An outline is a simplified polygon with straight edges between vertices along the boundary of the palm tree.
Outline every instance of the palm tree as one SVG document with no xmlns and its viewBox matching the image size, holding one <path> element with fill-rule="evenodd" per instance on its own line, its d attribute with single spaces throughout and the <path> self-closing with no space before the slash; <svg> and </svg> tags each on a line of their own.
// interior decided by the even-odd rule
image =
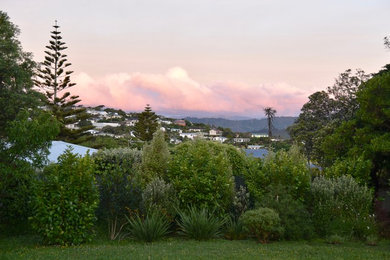
<svg viewBox="0 0 390 260">
<path fill-rule="evenodd" d="M 272 122 L 274 118 L 277 111 L 271 107 L 265 107 L 264 110 L 265 116 L 267 117 L 268 123 L 268 135 L 270 139 L 272 136 Z"/>
</svg>

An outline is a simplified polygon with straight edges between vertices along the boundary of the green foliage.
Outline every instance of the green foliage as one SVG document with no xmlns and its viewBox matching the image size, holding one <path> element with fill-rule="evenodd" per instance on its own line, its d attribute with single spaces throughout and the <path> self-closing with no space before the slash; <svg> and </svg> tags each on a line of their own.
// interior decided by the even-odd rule
<svg viewBox="0 0 390 260">
<path fill-rule="evenodd" d="M 150 182 L 153 179 L 157 177 L 166 178 L 166 174 L 170 158 L 170 154 L 168 149 L 168 145 L 165 139 L 165 135 L 163 131 L 159 130 L 153 134 L 153 138 L 150 144 L 145 144 L 143 148 L 141 168 L 143 182 L 146 183 Z"/>
<path fill-rule="evenodd" d="M 245 182 L 247 186 L 251 196 L 253 198 L 256 200 L 260 200 L 262 197 L 264 192 L 266 179 L 264 172 L 262 171 L 263 165 L 264 164 L 263 160 L 251 157 L 248 157 L 247 162 L 248 164 L 248 168 L 245 174 Z"/>
<path fill-rule="evenodd" d="M 69 148 L 58 158 L 58 164 L 52 164 L 46 167 L 36 184 L 35 195 L 33 200 L 34 214 L 31 218 L 32 226 L 41 237 L 46 244 L 71 245 L 77 245 L 91 240 L 92 236 L 92 229 L 96 219 L 95 213 L 98 203 L 98 194 L 93 175 L 94 167 L 93 162 L 88 155 L 83 158 L 77 155 L 72 154 Z"/>
<path fill-rule="evenodd" d="M 309 239 L 313 237 L 314 233 L 314 227 L 311 220 L 311 217 L 304 204 L 299 200 L 294 199 L 291 195 L 288 186 L 277 185 L 275 186 L 269 186 L 261 201 L 259 202 L 259 206 L 274 209 L 279 215 L 281 223 L 285 231 L 282 237 L 288 240 L 292 240 Z"/>
<path fill-rule="evenodd" d="M 291 186 L 290 192 L 294 199 L 297 199 L 303 201 L 310 186 L 310 175 L 306 160 L 299 151 L 298 147 L 292 146 L 288 152 L 281 150 L 275 153 L 270 153 L 264 160 L 264 162 L 254 159 L 249 159 L 249 169 L 245 177 L 246 182 L 248 186 L 249 191 L 256 201 L 261 201 L 266 187 L 273 185 Z"/>
<path fill-rule="evenodd" d="M 170 224 L 167 218 L 162 214 L 158 212 L 152 211 L 147 214 L 145 218 L 141 218 L 137 213 L 135 216 L 128 217 L 126 216 L 128 222 L 128 226 L 127 226 L 130 236 L 140 241 L 149 242 L 157 241 L 161 239 L 169 233 Z"/>
<path fill-rule="evenodd" d="M 30 188 L 35 177 L 34 167 L 41 167 L 46 160 L 48 149 L 51 143 L 50 141 L 58 134 L 58 125 L 51 115 L 40 111 L 31 112 L 22 109 L 13 122 L 8 122 L 5 131 L 7 137 L 0 140 L 1 151 L 0 152 L 0 209 L 0 222 L 13 222 L 21 220 L 27 220 L 27 216 L 31 215 L 31 209 L 28 204 L 31 194 Z"/>
<path fill-rule="evenodd" d="M 341 123 L 354 119 L 360 104 L 357 99 L 357 94 L 363 87 L 364 83 L 372 76 L 359 69 L 354 73 L 349 69 L 339 75 L 334 85 L 328 88 L 327 92 L 323 91 L 317 92 L 309 96 L 309 101 L 303 105 L 299 117 L 294 124 L 289 129 L 290 135 L 294 141 L 303 146 L 305 154 L 310 161 L 314 161 L 322 166 L 330 165 L 324 158 L 322 147 L 326 138 L 334 132 L 338 128 Z"/>
<path fill-rule="evenodd" d="M 314 148 L 318 131 L 326 125 L 330 121 L 334 105 L 334 102 L 325 91 L 321 91 L 313 94 L 309 96 L 309 101 L 305 104 L 303 106 L 300 114 L 294 125 L 290 126 L 288 130 L 293 140 L 300 144 L 304 144 L 303 145 L 304 152 L 309 161 L 313 158 Z"/>
<path fill-rule="evenodd" d="M 176 195 L 176 193 L 173 187 L 170 183 L 166 183 L 163 179 L 157 178 L 151 181 L 146 187 L 143 191 L 142 196 L 142 205 L 146 212 L 155 211 L 159 212 L 165 215 L 172 220 L 175 216 L 176 208 L 178 205 L 178 201 Z"/>
<path fill-rule="evenodd" d="M 97 149 L 110 149 L 124 147 L 137 148 L 139 147 L 131 143 L 129 139 L 121 138 L 113 138 L 109 136 L 93 136 L 92 138 L 81 143 L 79 144 L 81 145 Z"/>
<path fill-rule="evenodd" d="M 75 106 L 81 101 L 78 96 L 71 95 L 70 92 L 65 90 L 75 85 L 75 83 L 71 83 L 70 76 L 74 71 L 67 71 L 66 68 L 72 64 L 67 61 L 67 55 L 63 54 L 63 51 L 67 48 L 62 40 L 61 32 L 57 30 L 59 27 L 56 22 L 54 29 L 51 33 L 50 45 L 45 47 L 47 48 L 45 59 L 38 71 L 38 78 L 34 83 L 45 92 L 45 100 L 46 105 L 61 124 L 60 133 L 58 137 L 61 140 L 74 143 L 81 143 L 91 137 L 86 131 L 95 128 L 91 125 L 80 126 L 78 129 L 71 129 L 70 126 L 88 119 L 92 116 L 87 113 L 85 108 Z"/>
<path fill-rule="evenodd" d="M 334 179 L 328 179 L 324 177 L 318 177 L 311 183 L 311 196 L 310 207 L 312 215 L 312 219 L 317 233 L 321 236 L 327 236 L 335 234 L 347 237 L 353 237 L 361 239 L 374 232 L 375 234 L 375 226 L 372 211 L 373 192 L 365 186 L 359 186 L 355 180 L 349 176 L 342 176 Z"/>
<path fill-rule="evenodd" d="M 365 185 L 370 182 L 371 178 L 370 174 L 372 167 L 372 162 L 363 158 L 363 156 L 359 156 L 358 158 L 348 157 L 343 160 L 338 160 L 330 167 L 325 169 L 325 175 L 329 177 L 340 177 L 345 175 L 351 176 L 355 179 L 357 183 L 361 185 Z"/>
<path fill-rule="evenodd" d="M 158 126 L 157 119 L 157 115 L 152 110 L 148 103 L 144 111 L 138 115 L 138 122 L 135 124 L 134 129 L 134 133 L 136 137 L 143 141 L 149 141 L 153 139 L 153 135 L 155 131 L 156 131 Z"/>
<path fill-rule="evenodd" d="M 95 169 L 95 173 L 99 189 L 100 202 L 97 216 L 108 221 L 110 238 L 114 239 L 119 231 L 117 232 L 114 227 L 121 227 L 124 222 L 124 217 L 129 209 L 134 210 L 139 209 L 141 200 L 141 190 L 138 170 L 141 159 L 141 152 L 137 150 L 133 150 L 128 148 L 116 148 L 118 149 L 105 150 L 101 150 L 96 154 L 94 155 Z"/>
<path fill-rule="evenodd" d="M 204 207 L 210 209 L 215 208 L 218 214 L 223 214 L 230 207 L 234 192 L 234 186 L 231 167 L 229 162 L 223 145 L 213 142 L 201 140 L 186 142 L 177 146 L 173 153 L 167 176 L 171 181 L 177 193 L 180 204 L 185 207 L 191 205 L 198 207 Z"/>
<path fill-rule="evenodd" d="M 232 175 L 235 176 L 244 176 L 248 168 L 247 159 L 246 155 L 244 151 L 235 147 L 231 145 L 221 144 L 223 145 L 219 145 L 219 149 L 224 150 L 225 152 L 232 169 Z"/>
<path fill-rule="evenodd" d="M 56 123 L 50 115 L 44 112 L 30 113 L 28 111 L 22 110 L 15 119 L 6 126 L 7 139 L 1 141 L 0 162 L 0 222 L 13 222 L 21 220 L 27 220 L 27 216 L 31 213 L 31 209 L 28 204 L 31 195 L 30 188 L 35 177 L 34 167 L 41 167 L 45 161 L 47 156 L 50 140 L 56 136 L 58 132 L 58 127 Z"/>
<path fill-rule="evenodd" d="M 40 100 L 40 94 L 32 89 L 33 85 L 32 77 L 34 73 L 35 64 L 31 58 L 31 54 L 24 52 L 17 38 L 19 30 L 9 19 L 8 15 L 0 10 L 0 106 L 1 110 L 0 117 L 0 224 L 11 225 L 26 220 L 28 215 L 31 214 L 31 209 L 28 205 L 31 193 L 31 183 L 35 174 L 33 168 L 40 167 L 45 160 L 50 142 L 58 133 L 58 124 L 51 119 L 50 115 L 39 110 Z"/>
<path fill-rule="evenodd" d="M 251 236 L 255 236 L 258 241 L 262 243 L 266 243 L 272 239 L 276 239 L 283 234 L 283 229 L 280 224 L 280 219 L 278 213 L 272 209 L 266 208 L 260 208 L 256 209 L 247 211 L 242 215 L 241 220 L 247 233 Z"/>
<path fill-rule="evenodd" d="M 6 136 L 5 132 L 6 126 L 9 122 L 14 120 L 21 109 L 33 108 L 35 109 L 39 104 L 39 94 L 32 89 L 33 85 L 32 78 L 36 64 L 33 62 L 31 54 L 23 51 L 20 43 L 17 38 L 20 32 L 17 26 L 10 21 L 8 15 L 4 12 L 0 10 L 0 95 L 0 106 L 2 111 L 0 114 L 0 139 Z"/>
<path fill-rule="evenodd" d="M 213 238 L 219 237 L 221 235 L 222 227 L 226 222 L 226 218 L 221 218 L 214 214 L 214 210 L 210 211 L 206 208 L 198 208 L 190 206 L 187 211 L 178 211 L 179 217 L 178 225 L 182 235 L 193 239 L 200 240 L 207 240 Z"/>
<path fill-rule="evenodd" d="M 291 187 L 291 193 L 294 198 L 303 201 L 308 190 L 310 186 L 310 177 L 309 170 L 307 165 L 306 160 L 302 155 L 297 147 L 293 146 L 288 152 L 282 151 L 275 153 L 270 153 L 265 159 L 264 164 L 262 170 L 265 176 L 265 187 L 272 185 L 279 184 Z"/>
</svg>

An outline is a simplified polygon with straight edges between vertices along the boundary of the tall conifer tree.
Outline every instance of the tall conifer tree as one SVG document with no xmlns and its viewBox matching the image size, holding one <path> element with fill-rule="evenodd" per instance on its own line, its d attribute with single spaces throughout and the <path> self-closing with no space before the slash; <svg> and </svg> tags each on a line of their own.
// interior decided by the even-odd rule
<svg viewBox="0 0 390 260">
<path fill-rule="evenodd" d="M 67 57 L 63 52 L 67 48 L 62 40 L 61 34 L 56 20 L 51 36 L 50 45 L 46 46 L 47 50 L 45 51 L 46 55 L 44 61 L 41 65 L 36 82 L 36 85 L 45 91 L 46 101 L 47 106 L 61 124 L 61 131 L 57 139 L 74 143 L 79 143 L 89 139 L 89 137 L 86 132 L 94 127 L 90 125 L 84 126 L 78 128 L 74 126 L 79 121 L 87 119 L 91 117 L 84 108 L 75 106 L 80 102 L 79 96 L 73 95 L 68 91 L 64 91 L 76 84 L 70 81 L 70 75 L 74 72 L 65 69 L 72 64 L 68 62 Z"/>
</svg>

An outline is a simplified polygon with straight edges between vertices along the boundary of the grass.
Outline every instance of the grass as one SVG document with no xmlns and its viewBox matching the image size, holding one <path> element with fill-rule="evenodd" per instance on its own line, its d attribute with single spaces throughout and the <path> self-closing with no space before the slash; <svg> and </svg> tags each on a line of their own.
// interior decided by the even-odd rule
<svg viewBox="0 0 390 260">
<path fill-rule="evenodd" d="M 139 243 L 131 241 L 111 241 L 100 238 L 91 243 L 80 246 L 67 247 L 45 246 L 39 245 L 39 240 L 33 236 L 16 236 L 9 238 L 0 238 L 0 259 L 147 259 L 234 259 L 345 259 L 390 259 L 390 241 L 382 241 L 375 247 L 370 246 L 357 242 L 347 242 L 341 245 L 331 245 L 321 241 L 317 241 L 309 242 L 305 241 L 295 242 L 276 242 L 268 244 L 260 244 L 252 240 L 230 241 L 221 239 L 205 241 L 185 240 L 174 238 L 168 238 L 160 242 L 148 243 Z"/>
</svg>

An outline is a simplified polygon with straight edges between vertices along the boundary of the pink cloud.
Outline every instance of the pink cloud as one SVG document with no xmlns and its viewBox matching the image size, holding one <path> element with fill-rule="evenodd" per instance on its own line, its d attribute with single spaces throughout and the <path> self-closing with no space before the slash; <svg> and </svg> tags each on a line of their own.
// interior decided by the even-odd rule
<svg viewBox="0 0 390 260">
<path fill-rule="evenodd" d="M 146 104 L 150 104 L 155 111 L 175 111 L 188 112 L 193 111 L 248 116 L 261 116 L 262 108 L 269 106 L 273 107 L 278 111 L 277 115 L 297 115 L 300 109 L 307 99 L 308 94 L 295 87 L 283 82 L 273 84 L 252 86 L 247 84 L 234 82 L 218 82 L 208 85 L 202 84 L 191 78 L 185 70 L 179 67 L 175 67 L 170 69 L 164 74 L 126 73 L 111 74 L 98 78 L 93 78 L 85 73 L 78 74 L 73 79 L 77 84 L 72 90 L 72 94 L 80 95 L 83 105 L 103 105 L 130 111 L 141 111 Z"/>
</svg>

